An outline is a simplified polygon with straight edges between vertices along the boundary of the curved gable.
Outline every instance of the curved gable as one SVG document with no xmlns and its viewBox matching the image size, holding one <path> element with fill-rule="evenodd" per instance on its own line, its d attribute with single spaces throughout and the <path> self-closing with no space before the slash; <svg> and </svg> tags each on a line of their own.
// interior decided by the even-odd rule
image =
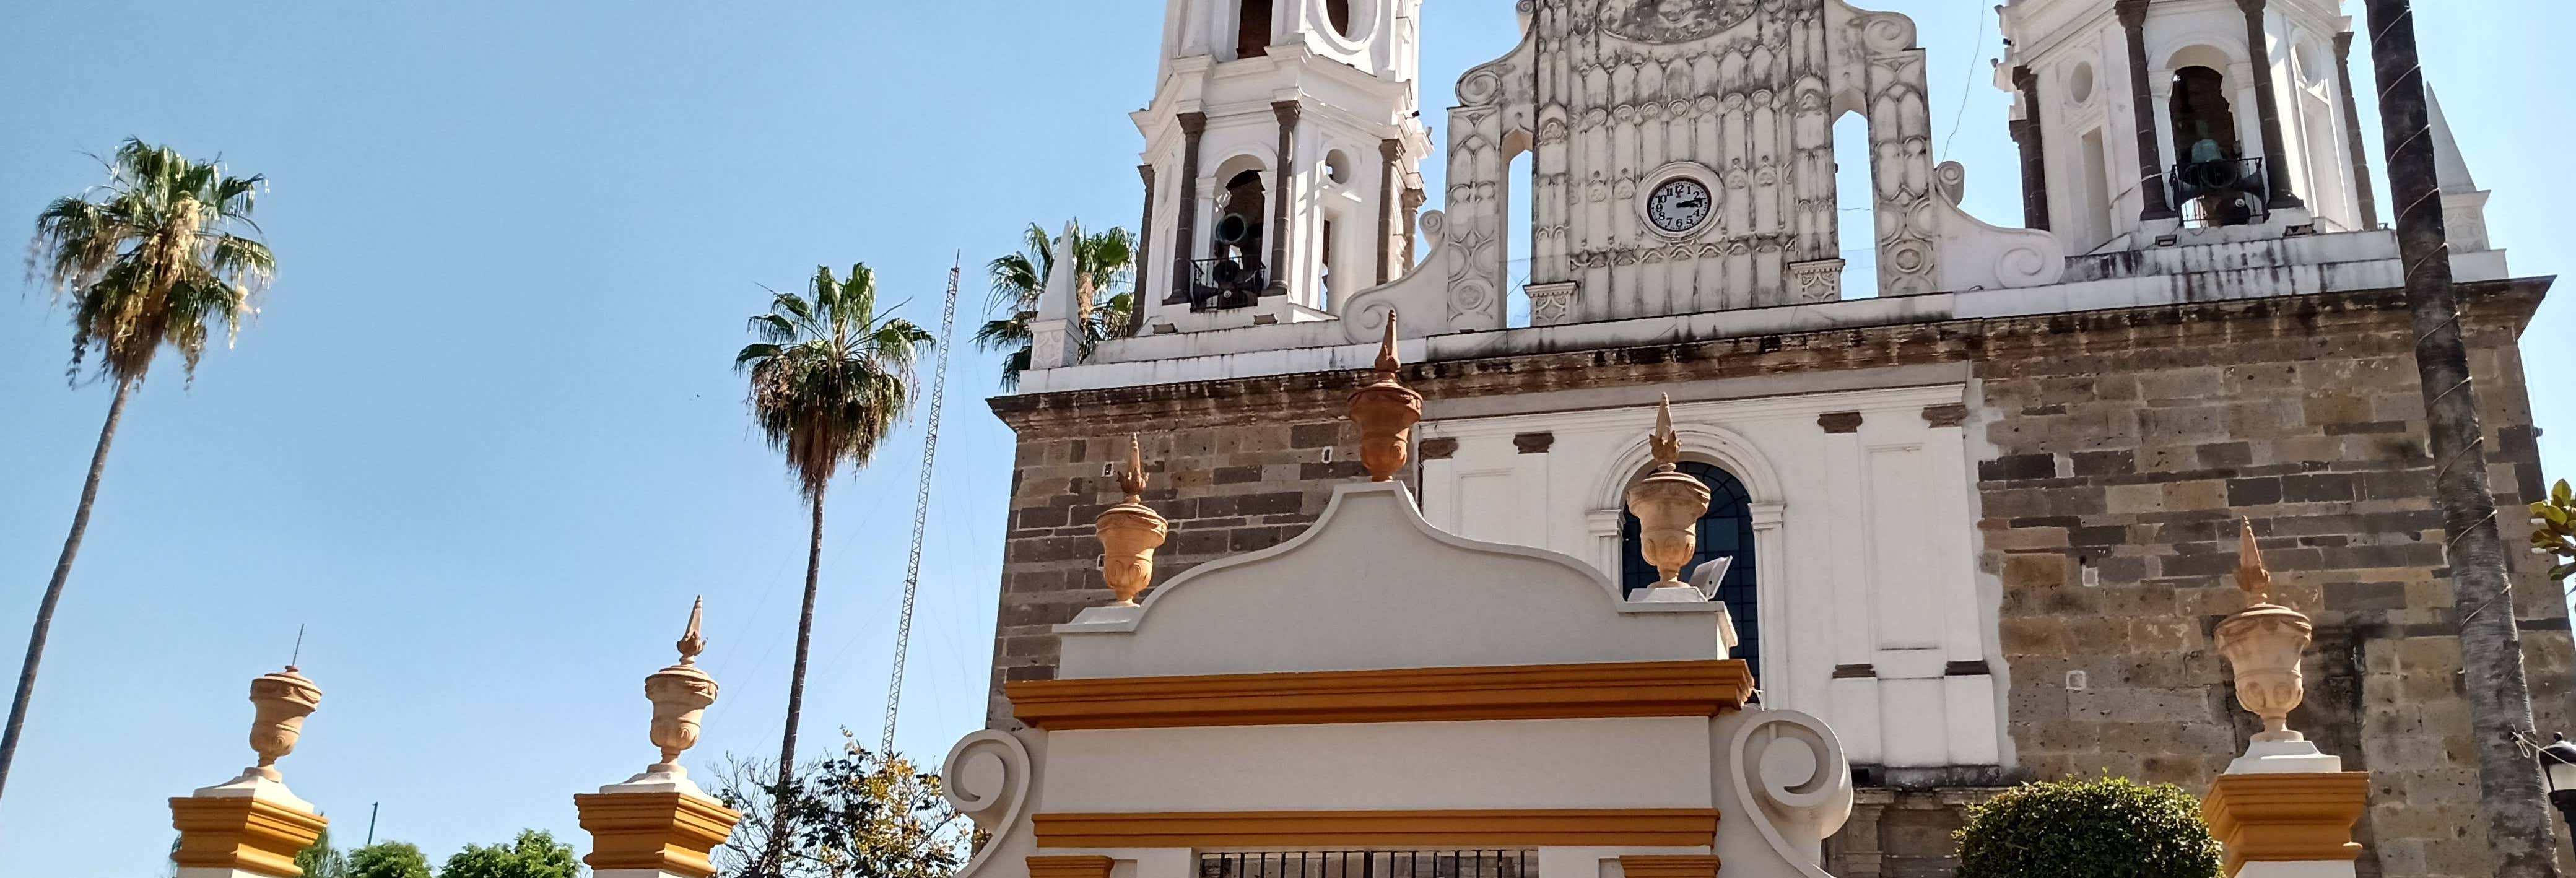
<svg viewBox="0 0 2576 878">
<path fill-rule="evenodd" d="M 1061 678 L 1086 678 L 1685 660 L 1727 657 L 1720 640 L 1721 604 L 1650 604 L 1625 602 L 1599 573 L 1572 558 L 1538 549 L 1477 542 L 1438 530 L 1424 521 L 1409 492 L 1400 483 L 1343 485 L 1320 520 L 1303 535 L 1272 548 L 1199 566 L 1156 589 L 1139 608 L 1098 608 L 1057 629 L 1062 639 Z"/>
</svg>

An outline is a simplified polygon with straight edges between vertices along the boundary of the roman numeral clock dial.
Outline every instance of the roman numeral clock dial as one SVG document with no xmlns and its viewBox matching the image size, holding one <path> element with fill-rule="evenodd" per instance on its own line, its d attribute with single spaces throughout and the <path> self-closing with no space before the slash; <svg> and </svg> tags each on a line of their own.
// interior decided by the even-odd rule
<svg viewBox="0 0 2576 878">
<path fill-rule="evenodd" d="M 1656 228 L 1667 234 L 1677 235 L 1687 233 L 1702 226 L 1713 211 L 1713 199 L 1710 191 L 1702 182 L 1685 177 L 1667 181 L 1654 190 L 1647 205 L 1648 218 Z"/>
</svg>

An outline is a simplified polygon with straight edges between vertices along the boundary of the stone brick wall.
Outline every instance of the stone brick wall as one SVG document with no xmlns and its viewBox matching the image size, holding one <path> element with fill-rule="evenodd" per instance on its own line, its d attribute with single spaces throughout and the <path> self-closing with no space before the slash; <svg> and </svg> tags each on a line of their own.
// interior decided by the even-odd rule
<svg viewBox="0 0 2576 878">
<path fill-rule="evenodd" d="M 2407 313 L 2402 310 L 2321 311 L 2290 304 L 2221 321 L 2096 325 L 2079 332 L 1997 332 L 1979 362 L 1984 428 L 1994 453 L 1980 468 L 1985 570 L 2002 578 L 2001 638 L 2012 676 L 2008 726 L 2028 776 L 2110 773 L 2202 789 L 2256 728 L 2239 709 L 2210 632 L 2244 603 L 2233 583 L 2240 515 L 2249 517 L 2279 584 L 2275 600 L 2314 616 L 2319 641 L 2308 662 L 2309 700 L 2292 722 L 2377 781 L 2362 839 L 2375 855 L 2362 863 L 2362 875 L 2488 876 L 2478 832 L 2474 758 L 2463 740 L 2468 721 L 2442 518 L 2431 503 L 2432 475 Z M 2541 479 L 2510 311 L 2490 306 L 2472 314 L 2474 359 L 2509 543 L 2525 517 L 2514 510 Z M 2540 729 L 2565 728 L 2569 674 L 2576 666 L 2564 602 L 2533 566 L 2522 562 L 2518 605 Z"/>
<path fill-rule="evenodd" d="M 1007 396 L 994 403 L 1019 429 L 988 722 L 997 728 L 1015 725 L 999 692 L 1006 681 L 1053 678 L 1059 653 L 1052 627 L 1071 620 L 1081 609 L 1115 600 L 1099 576 L 1094 519 L 1123 496 L 1109 467 L 1124 459 L 1130 432 L 1140 435 L 1149 474 L 1146 502 L 1172 521 L 1170 536 L 1157 557 L 1156 584 L 1209 560 L 1271 547 L 1301 532 L 1320 515 L 1336 483 L 1366 478 L 1357 458 L 1356 433 L 1341 420 L 1347 388 L 1322 379 L 1279 388 L 1254 398 L 1120 404 L 1104 401 L 1068 412 L 1016 411 Z"/>
<path fill-rule="evenodd" d="M 1983 569 L 2001 584 L 2001 640 L 2011 685 L 2008 724 L 2021 777 L 2107 771 L 2201 789 L 2256 728 L 2239 710 L 2209 632 L 2242 602 L 2232 585 L 2238 514 L 2250 516 L 2282 585 L 2278 599 L 2317 618 L 2307 705 L 2293 721 L 2377 781 L 2361 838 L 2372 848 L 2363 875 L 2475 877 L 2485 870 L 2450 588 L 2443 562 L 2403 299 L 2394 294 L 2340 294 L 2026 318 L 1940 322 L 1408 366 L 1404 380 L 1436 399 L 1938 363 L 1972 364 L 1972 432 L 1990 446 L 1979 462 Z M 1020 433 L 996 641 L 992 724 L 1012 726 L 1001 683 L 1053 677 L 1058 651 L 1050 627 L 1111 598 L 1098 579 L 1091 519 L 1120 496 L 1104 465 L 1122 456 L 1126 433 L 1144 429 L 1151 504 L 1174 521 L 1156 583 L 1206 561 L 1291 539 L 1319 515 L 1335 484 L 1363 477 L 1341 408 L 1363 373 L 1350 372 L 996 398 L 993 409 Z M 2464 287 L 2509 544 L 2522 521 L 2512 508 L 2542 480 L 2514 336 L 2540 298 L 2538 285 Z M 1944 876 L 1954 868 L 1947 833 L 1980 789 L 1876 790 L 1833 848 L 1839 875 Z M 2540 729 L 2566 728 L 2575 654 L 2562 601 L 2522 555 L 2520 606 Z"/>
</svg>

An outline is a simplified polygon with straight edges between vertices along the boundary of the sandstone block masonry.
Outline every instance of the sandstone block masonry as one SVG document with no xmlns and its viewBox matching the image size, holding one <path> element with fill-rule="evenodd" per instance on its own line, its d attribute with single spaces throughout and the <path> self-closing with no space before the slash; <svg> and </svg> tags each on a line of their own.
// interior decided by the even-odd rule
<svg viewBox="0 0 2576 878">
<path fill-rule="evenodd" d="M 2223 577 L 2235 567 L 2236 515 L 2251 516 L 2286 600 L 2317 620 L 2308 703 L 2293 721 L 2375 780 L 2362 875 L 2486 876 L 2452 602 L 2404 303 L 2395 293 L 2317 295 L 2009 319 L 1946 321 L 1414 365 L 1403 380 L 1435 399 L 1784 376 L 1928 364 L 1968 364 L 1970 435 L 1983 440 L 1977 455 L 1978 539 L 2008 686 L 2009 775 L 2029 778 L 2104 771 L 2202 789 L 2255 729 L 2238 710 L 2210 631 L 2242 601 Z M 991 724 L 1012 725 L 1000 684 L 1053 676 L 1058 649 L 1050 627 L 1111 598 L 1099 578 L 1091 519 L 1119 497 L 1109 465 L 1127 433 L 1142 431 L 1151 477 L 1147 501 L 1173 520 L 1157 583 L 1211 559 L 1279 544 L 1315 520 L 1336 484 L 1364 477 L 1341 409 L 1360 372 L 1003 397 L 992 406 L 1019 434 L 996 644 Z M 2515 338 L 2539 303 L 2542 282 L 2464 286 L 2499 503 L 2509 512 L 2543 482 Z M 1933 787 L 1882 791 L 1832 845 L 1838 875 L 1940 876 L 1953 870 L 1946 830 L 1985 789 Z M 2562 599 L 2520 555 L 2518 603 L 2540 729 L 2566 728 L 2575 652 Z"/>
</svg>

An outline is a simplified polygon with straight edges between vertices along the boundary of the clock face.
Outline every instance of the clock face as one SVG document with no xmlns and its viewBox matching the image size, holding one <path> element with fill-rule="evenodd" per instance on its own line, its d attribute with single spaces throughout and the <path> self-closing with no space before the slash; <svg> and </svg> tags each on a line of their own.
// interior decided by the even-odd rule
<svg viewBox="0 0 2576 878">
<path fill-rule="evenodd" d="M 1704 223 L 1713 211 L 1713 200 L 1710 190 L 1698 180 L 1685 177 L 1671 180 L 1661 185 L 1651 194 L 1647 206 L 1648 217 L 1655 227 L 1668 234 L 1682 234 L 1697 228 Z"/>
</svg>

